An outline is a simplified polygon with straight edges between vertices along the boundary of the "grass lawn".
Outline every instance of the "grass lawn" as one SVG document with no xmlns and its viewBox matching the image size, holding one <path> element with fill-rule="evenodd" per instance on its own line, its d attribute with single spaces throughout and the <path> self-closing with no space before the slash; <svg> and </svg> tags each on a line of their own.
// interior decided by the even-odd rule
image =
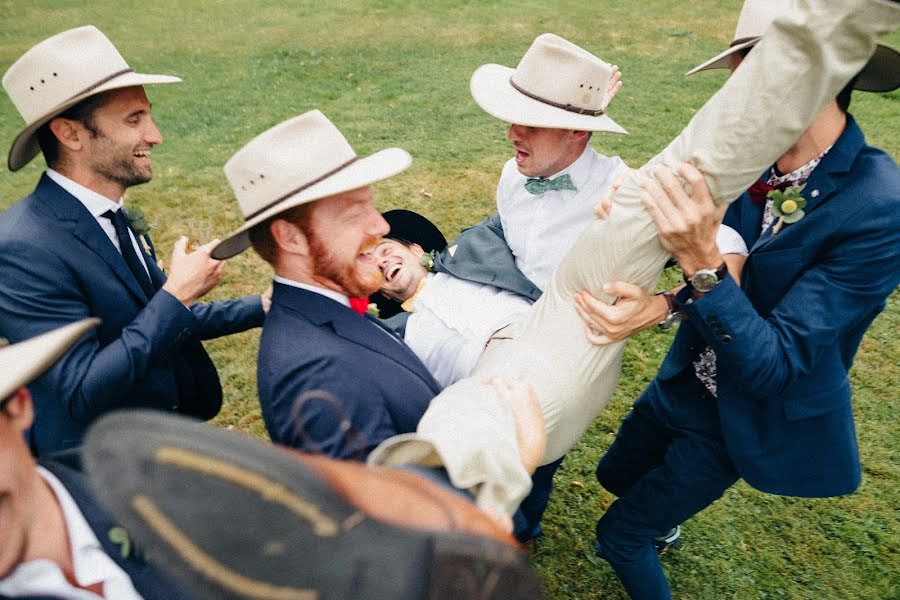
<svg viewBox="0 0 900 600">
<path fill-rule="evenodd" d="M 129 191 L 127 201 L 140 206 L 154 225 L 157 248 L 167 248 L 182 233 L 206 240 L 228 233 L 242 221 L 221 169 L 234 151 L 262 130 L 308 109 L 319 108 L 343 131 L 361 156 L 393 144 L 408 149 L 415 159 L 411 170 L 376 187 L 379 208 L 409 207 L 431 217 L 449 237 L 493 211 L 493 193 L 501 166 L 510 155 L 504 124 L 481 112 L 468 95 L 468 78 L 479 65 L 492 61 L 513 67 L 536 35 L 550 30 L 621 66 L 625 86 L 609 112 L 632 136 L 595 135 L 594 146 L 636 167 L 669 141 L 724 79 L 725 73 L 706 73 L 684 80 L 683 72 L 728 46 L 741 2 L 719 0 L 619 2 L 455 1 L 408 2 L 381 0 L 328 3 L 298 0 L 255 3 L 233 0 L 140 2 L 100 0 L 89 2 L 0 0 L 0 66 L 4 69 L 35 42 L 67 28 L 92 22 L 106 32 L 138 72 L 180 74 L 185 83 L 148 89 L 165 142 L 154 151 L 155 181 Z M 900 421 L 897 410 L 900 385 L 900 294 L 896 290 L 863 342 L 852 375 L 864 478 L 857 494 L 819 501 L 765 495 L 740 482 L 723 499 L 685 525 L 684 545 L 663 558 L 676 598 L 900 598 Z M 611 405 L 568 456 L 546 518 L 544 537 L 533 546 L 534 560 L 551 598 L 624 598 L 612 570 L 589 552 L 595 522 L 612 499 L 594 480 L 593 470 L 631 403 L 656 372 L 673 334 L 648 330 L 629 343 L 620 387 Z M 258 331 L 208 343 L 227 396 L 218 424 L 264 436 L 256 395 L 255 371 Z M 870 141 L 896 157 L 900 148 L 900 92 L 855 95 L 852 109 Z M 211 296 L 221 299 L 264 290 L 270 278 L 269 268 L 249 252 L 229 263 L 224 282 Z M 39 158 L 15 175 L 0 169 L 0 210 L 31 191 L 44 165 Z M 0 97 L 0 138 L 4 154 L 22 123 L 5 94 Z M 900 33 L 887 40 L 900 47 Z"/>
</svg>

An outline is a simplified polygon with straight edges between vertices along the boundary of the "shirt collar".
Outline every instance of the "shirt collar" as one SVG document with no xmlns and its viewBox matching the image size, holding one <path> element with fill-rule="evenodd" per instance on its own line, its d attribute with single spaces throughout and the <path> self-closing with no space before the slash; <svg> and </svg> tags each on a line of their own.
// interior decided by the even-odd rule
<svg viewBox="0 0 900 600">
<path fill-rule="evenodd" d="M 302 289 L 322 295 L 334 300 L 350 308 L 348 296 L 339 292 L 329 289 L 288 279 L 278 275 L 274 275 L 274 281 L 281 284 Z"/>
<path fill-rule="evenodd" d="M 101 217 L 105 212 L 110 211 L 116 212 L 124 206 L 122 197 L 116 202 L 80 184 L 52 169 L 48 168 L 46 171 L 47 176 L 65 190 L 81 202 L 95 218 Z"/>
<path fill-rule="evenodd" d="M 794 186 L 798 186 L 804 184 L 809 178 L 814 170 L 834 145 L 828 147 L 811 160 L 789 173 L 781 175 L 777 174 L 774 166 L 770 169 L 770 173 L 767 182 L 770 185 L 778 185 L 788 183 Z"/>
<path fill-rule="evenodd" d="M 592 158 L 592 148 L 589 143 L 585 148 L 582 153 L 575 161 L 565 168 L 551 175 L 546 179 L 553 179 L 566 174 L 570 175 L 573 184 L 580 190 L 587 180 L 590 174 L 590 169 Z"/>
</svg>

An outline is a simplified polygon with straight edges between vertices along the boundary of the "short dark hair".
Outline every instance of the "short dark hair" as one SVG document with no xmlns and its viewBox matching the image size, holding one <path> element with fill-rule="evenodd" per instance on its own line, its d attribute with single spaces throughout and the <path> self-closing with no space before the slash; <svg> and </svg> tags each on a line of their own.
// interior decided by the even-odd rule
<svg viewBox="0 0 900 600">
<path fill-rule="evenodd" d="M 280 218 L 300 227 L 305 234 L 308 229 L 313 202 L 308 202 L 279 213 L 252 227 L 248 233 L 252 247 L 261 258 L 268 263 L 274 265 L 276 255 L 277 245 L 271 233 L 271 224 Z"/>
<path fill-rule="evenodd" d="M 55 116 L 39 128 L 36 135 L 41 150 L 48 166 L 52 168 L 59 163 L 59 142 L 50 127 L 50 121 L 57 118 L 63 118 L 80 122 L 88 130 L 92 137 L 97 137 L 98 131 L 94 119 L 96 111 L 106 103 L 108 97 L 106 93 L 100 93 L 89 97 L 76 104 Z"/>
</svg>

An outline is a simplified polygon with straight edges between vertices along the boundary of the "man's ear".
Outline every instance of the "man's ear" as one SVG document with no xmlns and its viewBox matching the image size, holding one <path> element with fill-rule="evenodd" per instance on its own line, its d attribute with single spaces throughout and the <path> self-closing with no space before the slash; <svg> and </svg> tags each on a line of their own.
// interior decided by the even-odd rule
<svg viewBox="0 0 900 600">
<path fill-rule="evenodd" d="M 16 429 L 22 432 L 26 431 L 32 425 L 34 416 L 32 398 L 30 393 L 27 388 L 23 386 L 16 390 L 9 399 L 3 406 L 3 411 L 11 421 Z"/>
<path fill-rule="evenodd" d="M 307 237 L 299 226 L 284 219 L 275 219 L 270 226 L 270 233 L 275 244 L 281 251 L 291 254 L 298 254 L 304 256 L 309 256 L 309 245 Z"/>
<path fill-rule="evenodd" d="M 83 147 L 85 138 L 90 134 L 79 122 L 69 119 L 57 117 L 49 122 L 49 128 L 62 146 L 72 151 L 78 151 Z"/>
<path fill-rule="evenodd" d="M 413 243 L 409 247 L 409 248 L 415 256 L 420 257 L 425 254 L 424 250 L 419 244 Z"/>
</svg>

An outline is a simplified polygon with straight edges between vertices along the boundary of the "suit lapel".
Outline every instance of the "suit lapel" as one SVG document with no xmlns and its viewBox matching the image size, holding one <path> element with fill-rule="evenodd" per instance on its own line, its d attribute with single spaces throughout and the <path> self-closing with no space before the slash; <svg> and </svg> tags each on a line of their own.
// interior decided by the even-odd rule
<svg viewBox="0 0 900 600">
<path fill-rule="evenodd" d="M 61 226 L 70 230 L 72 234 L 101 258 L 116 276 L 142 304 L 147 304 L 148 299 L 120 254 L 94 218 L 82 203 L 50 179 L 44 174 L 41 179 L 36 190 L 36 195 L 42 202 L 42 207 L 46 213 L 52 216 Z"/>
<path fill-rule="evenodd" d="M 330 328 L 335 334 L 348 341 L 387 358 L 426 381 L 437 393 L 439 388 L 431 374 L 414 353 L 395 334 L 368 315 L 362 316 L 338 302 L 317 293 L 287 285 L 275 283 L 273 293 L 273 302 L 299 313 L 317 326 Z"/>
</svg>

